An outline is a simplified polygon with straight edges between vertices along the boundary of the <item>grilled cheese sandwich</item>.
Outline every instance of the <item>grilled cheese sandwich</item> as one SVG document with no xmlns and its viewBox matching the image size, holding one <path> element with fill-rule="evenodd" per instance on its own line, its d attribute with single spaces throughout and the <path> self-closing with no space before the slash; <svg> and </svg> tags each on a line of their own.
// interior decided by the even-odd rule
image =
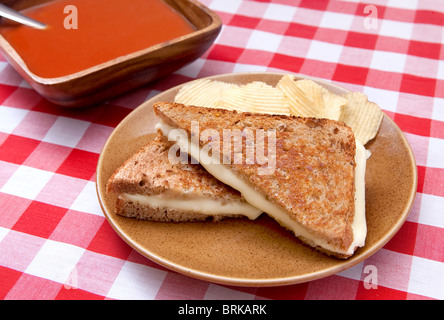
<svg viewBox="0 0 444 320">
<path fill-rule="evenodd" d="M 256 115 L 225 110 L 185 106 L 179 104 L 159 103 L 154 106 L 156 114 L 163 120 L 157 126 L 167 138 L 172 132 L 175 136 L 169 138 L 175 141 L 195 159 L 197 159 L 208 172 L 221 181 L 239 191 L 247 201 L 269 215 L 307 244 L 331 255 L 342 258 L 351 257 L 357 248 L 365 244 L 366 231 L 365 212 L 365 189 L 364 180 L 367 154 L 364 147 L 355 140 L 350 128 L 336 121 L 324 119 L 306 119 L 297 117 Z M 279 149 L 276 155 L 278 173 L 269 177 L 257 175 L 258 166 L 248 165 L 225 164 L 204 151 L 205 141 L 192 139 L 191 120 L 198 120 L 203 129 L 221 130 L 235 125 L 248 123 L 252 127 L 284 127 L 284 132 L 278 132 L 276 141 L 288 154 Z M 305 168 L 295 171 L 301 164 L 305 162 Z M 330 159 L 333 165 L 323 160 Z M 308 149 L 307 153 L 303 154 L 303 149 Z M 323 130 L 332 132 L 327 134 Z"/>
</svg>

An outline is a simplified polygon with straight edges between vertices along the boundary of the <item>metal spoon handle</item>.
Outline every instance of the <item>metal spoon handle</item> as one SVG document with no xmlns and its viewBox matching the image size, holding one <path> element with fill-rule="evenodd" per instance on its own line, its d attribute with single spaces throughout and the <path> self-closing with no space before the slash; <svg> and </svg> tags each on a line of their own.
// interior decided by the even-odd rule
<svg viewBox="0 0 444 320">
<path fill-rule="evenodd" d="M 28 26 L 39 29 L 45 29 L 46 25 L 40 22 L 26 16 L 2 4 L 0 4 L 0 16 L 4 17 L 11 20 L 15 21 Z"/>
</svg>

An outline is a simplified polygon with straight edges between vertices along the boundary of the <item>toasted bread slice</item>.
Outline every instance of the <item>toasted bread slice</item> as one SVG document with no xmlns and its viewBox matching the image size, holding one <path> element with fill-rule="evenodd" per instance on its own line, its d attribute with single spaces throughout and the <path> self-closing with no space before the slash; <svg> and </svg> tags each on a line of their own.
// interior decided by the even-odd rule
<svg viewBox="0 0 444 320">
<path fill-rule="evenodd" d="M 351 257 L 357 247 L 364 245 L 366 235 L 363 175 L 366 157 L 362 146 L 357 146 L 352 130 L 342 122 L 326 119 L 306 118 L 290 116 L 241 113 L 229 110 L 206 108 L 163 102 L 153 105 L 156 114 L 162 121 L 158 126 L 166 136 L 174 134 L 181 137 L 177 139 L 179 143 L 187 141 L 182 147 L 201 163 L 207 171 L 223 182 L 240 191 L 245 199 L 274 218 L 283 226 L 290 230 L 305 243 L 331 255 L 341 258 Z M 257 131 L 252 142 L 242 138 L 242 156 L 236 159 L 235 142 L 225 144 L 225 140 L 214 140 L 215 135 L 223 136 L 227 129 L 245 133 L 240 137 L 245 137 L 248 129 Z M 264 155 L 251 161 L 246 155 L 250 146 L 258 147 L 262 144 Z M 274 132 L 275 138 L 271 135 L 259 135 L 260 130 L 267 132 Z M 357 156 L 358 149 L 360 166 L 356 166 Z M 212 132 L 212 140 L 208 138 L 208 133 Z M 271 147 L 275 143 L 275 151 Z M 211 152 L 207 151 L 211 144 Z"/>
<path fill-rule="evenodd" d="M 142 148 L 116 170 L 107 183 L 107 192 L 113 192 L 117 194 L 116 213 L 123 216 L 153 221 L 172 221 L 177 222 L 210 220 L 217 221 L 230 217 L 247 217 L 254 219 L 261 214 L 261 211 L 247 203 L 238 191 L 222 183 L 209 174 L 198 164 L 192 164 L 187 155 L 183 162 L 170 161 L 168 153 L 173 143 L 167 140 L 159 131 L 155 139 Z"/>
</svg>

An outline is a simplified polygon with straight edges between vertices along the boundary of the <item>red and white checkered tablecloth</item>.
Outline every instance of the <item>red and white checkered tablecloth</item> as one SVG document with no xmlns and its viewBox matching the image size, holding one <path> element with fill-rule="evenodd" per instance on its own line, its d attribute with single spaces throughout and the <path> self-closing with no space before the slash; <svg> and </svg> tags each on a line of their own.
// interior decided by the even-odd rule
<svg viewBox="0 0 444 320">
<path fill-rule="evenodd" d="M 444 3 L 440 0 L 371 0 L 365 1 L 281 0 L 205 0 L 201 1 L 218 13 L 224 24 L 219 37 L 204 56 L 166 78 L 98 106 L 79 110 L 60 108 L 44 100 L 0 56 L 0 299 L 275 299 L 444 299 Z M 130 112 L 148 98 L 175 85 L 197 78 L 224 73 L 245 71 L 278 71 L 304 74 L 325 79 L 352 90 L 363 92 L 380 105 L 404 132 L 415 154 L 418 172 L 418 193 L 409 217 L 395 237 L 379 251 L 363 262 L 341 273 L 310 282 L 282 287 L 242 288 L 209 283 L 172 272 L 145 258 L 128 246 L 112 229 L 101 211 L 95 189 L 96 164 L 103 145 L 117 124 Z M 364 282 L 366 265 L 377 266 L 377 289 L 368 289 Z"/>
</svg>

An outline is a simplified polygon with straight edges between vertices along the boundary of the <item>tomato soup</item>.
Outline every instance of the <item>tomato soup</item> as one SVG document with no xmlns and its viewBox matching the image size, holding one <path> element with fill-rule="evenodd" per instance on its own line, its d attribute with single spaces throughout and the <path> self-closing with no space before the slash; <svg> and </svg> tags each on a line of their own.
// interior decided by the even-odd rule
<svg viewBox="0 0 444 320">
<path fill-rule="evenodd" d="M 0 32 L 22 58 L 31 72 L 38 76 L 47 78 L 65 76 L 105 62 L 193 32 L 194 28 L 186 19 L 161 0 L 57 0 L 21 11 L 25 14 L 47 25 L 47 29 L 41 30 L 35 29 L 25 26 L 5 25 L 0 28 Z"/>
</svg>

